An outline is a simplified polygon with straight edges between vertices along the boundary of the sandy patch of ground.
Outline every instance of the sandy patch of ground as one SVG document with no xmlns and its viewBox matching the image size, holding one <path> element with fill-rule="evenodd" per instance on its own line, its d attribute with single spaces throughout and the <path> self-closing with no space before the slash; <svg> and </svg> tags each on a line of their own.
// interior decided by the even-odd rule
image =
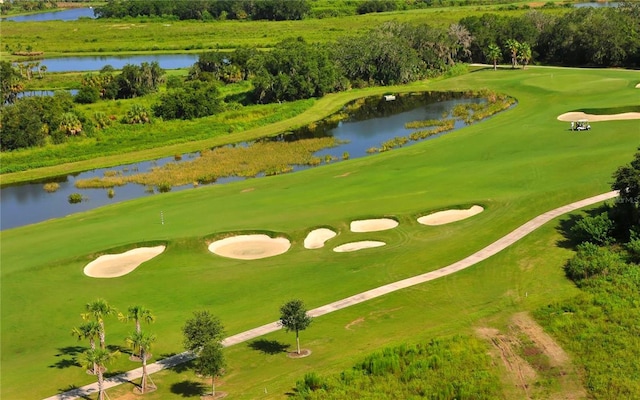
<svg viewBox="0 0 640 400">
<path fill-rule="evenodd" d="M 473 216 L 478 214 L 484 210 L 482 206 L 475 205 L 470 208 L 465 210 L 461 210 L 455 209 L 442 211 L 434 213 L 418 218 L 417 221 L 421 224 L 425 225 L 434 226 L 446 224 L 462 220 Z"/>
<path fill-rule="evenodd" d="M 312 231 L 308 234 L 304 241 L 304 247 L 307 249 L 313 249 L 322 248 L 327 240 L 331 239 L 337 235 L 337 233 L 329 229 L 325 228 L 320 228 Z"/>
<path fill-rule="evenodd" d="M 149 260 L 160 254 L 165 250 L 165 246 L 156 246 L 154 247 L 146 247 L 134 249 L 118 254 L 111 254 L 103 255 L 99 257 L 85 266 L 84 271 L 85 275 L 96 278 L 111 278 L 123 276 L 131 272 L 144 262 Z"/>
<path fill-rule="evenodd" d="M 352 327 L 359 324 L 363 323 L 365 320 L 365 318 L 363 317 L 356 318 L 358 319 L 352 321 L 345 326 L 345 329 L 348 330 L 353 330 Z"/>
<path fill-rule="evenodd" d="M 352 221 L 350 225 L 350 230 L 353 232 L 372 232 L 385 230 L 392 229 L 398 226 L 398 222 L 392 219 L 388 218 L 383 218 L 379 219 L 375 219 L 361 220 Z"/>
<path fill-rule="evenodd" d="M 253 235 L 240 235 L 227 238 L 213 242 L 208 247 L 209 251 L 220 256 L 237 259 L 248 260 L 259 259 L 279 255 L 285 253 L 289 249 L 291 245 L 289 240 L 285 238 L 272 238 L 267 235 L 261 234 Z"/>
<path fill-rule="evenodd" d="M 640 119 L 640 112 L 631 112 L 616 114 L 605 115 L 601 115 L 587 114 L 583 112 L 570 112 L 561 115 L 556 118 L 560 121 L 567 122 L 576 121 L 582 119 L 586 119 L 591 122 L 605 121 L 620 120 L 627 120 Z"/>
<path fill-rule="evenodd" d="M 518 313 L 513 316 L 507 332 L 501 332 L 496 329 L 485 327 L 476 330 L 480 336 L 490 341 L 493 347 L 492 357 L 501 360 L 507 371 L 506 379 L 509 387 L 516 387 L 519 394 L 506 392 L 507 398 L 515 396 L 528 399 L 541 398 L 553 400 L 574 400 L 586 398 L 586 393 L 580 382 L 580 379 L 568 356 L 560 346 L 527 313 Z M 544 383 L 549 380 L 557 380 L 556 385 Z"/>
<path fill-rule="evenodd" d="M 347 243 L 333 249 L 334 252 L 349 252 L 356 251 L 364 249 L 378 247 L 386 245 L 386 242 L 376 241 L 360 241 L 358 242 Z"/>
<path fill-rule="evenodd" d="M 639 88 L 640 90 L 640 83 L 638 83 L 635 87 L 635 88 Z"/>
</svg>

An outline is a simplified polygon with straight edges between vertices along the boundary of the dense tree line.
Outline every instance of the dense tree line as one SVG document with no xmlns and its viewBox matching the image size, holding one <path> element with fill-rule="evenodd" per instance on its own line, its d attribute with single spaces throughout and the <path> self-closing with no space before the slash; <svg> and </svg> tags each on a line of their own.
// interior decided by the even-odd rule
<svg viewBox="0 0 640 400">
<path fill-rule="evenodd" d="M 175 1 L 157 0 L 138 0 L 134 1 L 118 0 L 109 0 L 104 6 L 95 8 L 95 15 L 99 18 L 117 18 L 145 16 L 150 17 L 172 17 L 181 20 L 191 20 L 232 19 L 271 20 L 275 21 L 288 20 L 301 20 L 309 13 L 310 7 L 307 0 L 247 0 L 243 1 L 223 0 L 179 0 Z"/>
<path fill-rule="evenodd" d="M 590 215 L 579 218 L 568 232 L 568 238 L 578 243 L 575 256 L 565 264 L 565 273 L 582 290 L 578 296 L 546 307 L 537 312 L 537 316 L 549 330 L 562 341 L 564 346 L 577 356 L 578 364 L 584 367 L 586 387 L 591 397 L 612 399 L 636 398 L 640 392 L 640 380 L 638 374 L 640 368 L 640 336 L 637 331 L 640 318 L 640 303 L 637 296 L 640 291 L 640 221 L 639 217 L 640 197 L 640 148 L 631 163 L 618 169 L 614 174 L 612 188 L 621 192 L 614 204 L 597 209 Z"/>
<path fill-rule="evenodd" d="M 501 49 L 501 60 L 511 60 L 509 40 L 525 43 L 531 48 L 533 58 L 542 63 L 577 66 L 591 65 L 608 67 L 614 66 L 637 67 L 640 63 L 640 3 L 624 2 L 619 7 L 603 8 L 578 8 L 558 16 L 538 11 L 531 11 L 519 17 L 502 16 L 497 14 L 485 14 L 481 16 L 472 16 L 461 19 L 460 24 L 466 28 L 473 37 L 470 49 L 472 59 L 476 62 L 494 62 L 487 50 L 493 44 Z"/>
</svg>

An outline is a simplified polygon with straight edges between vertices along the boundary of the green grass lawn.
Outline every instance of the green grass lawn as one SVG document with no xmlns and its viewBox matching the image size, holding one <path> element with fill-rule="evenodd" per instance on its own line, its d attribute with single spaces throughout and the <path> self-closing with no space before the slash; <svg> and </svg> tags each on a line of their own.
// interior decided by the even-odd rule
<svg viewBox="0 0 640 400">
<path fill-rule="evenodd" d="M 517 97 L 517 107 L 452 134 L 393 151 L 291 174 L 153 196 L 0 233 L 2 248 L 2 348 L 2 398 L 36 398 L 51 395 L 62 389 L 94 381 L 81 368 L 67 365 L 80 344 L 69 334 L 86 302 L 102 296 L 122 310 L 136 303 L 144 304 L 157 314 L 157 322 L 148 328 L 159 337 L 153 353 L 158 356 L 182 351 L 180 327 L 194 310 L 207 309 L 220 317 L 231 335 L 277 319 L 279 305 L 294 297 L 302 298 L 310 309 L 368 289 L 441 267 L 469 255 L 537 215 L 558 206 L 609 190 L 612 171 L 629 160 L 639 143 L 638 121 L 593 122 L 590 133 L 569 132 L 567 123 L 556 121 L 557 114 L 575 110 L 633 106 L 637 101 L 637 71 L 533 68 L 525 70 L 481 71 L 446 80 L 413 86 L 426 90 L 476 89 L 486 87 Z M 556 245 L 560 235 L 551 224 L 497 256 L 453 276 L 398 292 L 319 319 L 300 337 L 304 346 L 314 350 L 312 357 L 294 361 L 280 355 L 266 355 L 242 345 L 226 350 L 230 366 L 222 389 L 240 398 L 257 398 L 268 386 L 269 396 L 282 397 L 306 371 L 328 372 L 341 370 L 379 346 L 465 330 L 484 318 L 515 310 L 531 309 L 576 292 L 559 268 L 571 252 Z M 285 234 L 294 244 L 285 255 L 250 262 L 225 259 L 207 253 L 205 240 L 223 232 L 247 232 L 264 230 Z M 125 277 L 113 279 L 94 279 L 84 276 L 81 269 L 99 253 L 130 248 L 153 240 L 167 243 L 166 252 Z M 439 227 L 424 227 L 414 219 L 431 210 L 470 204 L 482 204 L 486 211 L 471 219 Z M 391 215 L 400 221 L 398 229 L 375 233 L 349 233 L 350 220 Z M 306 233 L 317 226 L 331 226 L 340 233 L 326 248 L 310 251 L 301 246 Z M 387 246 L 353 253 L 333 253 L 331 247 L 347 242 L 366 239 L 387 241 Z M 149 398 L 181 398 L 169 388 L 189 377 L 164 372 L 156 380 L 161 389 Z M 114 320 L 107 320 L 107 343 L 124 346 L 124 337 L 132 328 Z M 318 101 L 308 113 L 322 113 L 350 96 L 347 92 Z M 293 335 L 277 332 L 266 339 L 293 345 Z M 123 371 L 136 367 L 123 356 L 109 371 Z M 352 331 L 343 327 L 362 316 L 365 321 Z M 160 212 L 164 213 L 165 225 L 160 225 Z"/>
</svg>

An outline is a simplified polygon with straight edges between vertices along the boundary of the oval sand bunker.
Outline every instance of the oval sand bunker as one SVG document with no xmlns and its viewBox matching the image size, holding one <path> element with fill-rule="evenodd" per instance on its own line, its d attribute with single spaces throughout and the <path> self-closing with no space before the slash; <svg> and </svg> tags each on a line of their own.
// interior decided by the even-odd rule
<svg viewBox="0 0 640 400">
<path fill-rule="evenodd" d="M 434 226 L 446 224 L 462 220 L 473 216 L 478 214 L 484 210 L 482 206 L 475 205 L 470 208 L 465 210 L 461 210 L 455 209 L 442 211 L 431 214 L 418 218 L 417 221 L 421 224 L 425 225 Z"/>
<path fill-rule="evenodd" d="M 164 245 L 152 247 L 144 247 L 130 250 L 126 252 L 118 254 L 111 254 L 103 255 L 86 265 L 84 269 L 84 274 L 90 277 L 99 278 L 111 278 L 123 276 L 131 272 L 144 262 L 149 260 L 160 254 L 166 249 Z"/>
<path fill-rule="evenodd" d="M 380 247 L 386 245 L 386 242 L 376 241 L 361 241 L 357 242 L 347 243 L 333 249 L 334 252 L 351 252 L 369 248 Z"/>
<path fill-rule="evenodd" d="M 210 252 L 224 257 L 245 260 L 251 260 L 265 258 L 282 254 L 286 252 L 291 246 L 289 240 L 282 238 L 272 238 L 267 235 L 260 234 L 254 235 L 242 235 L 231 237 L 216 241 L 210 244 L 208 248 Z"/>
<path fill-rule="evenodd" d="M 352 221 L 350 225 L 350 230 L 353 232 L 372 232 L 385 230 L 392 229 L 398 226 L 399 223 L 395 220 L 388 218 L 382 218 L 380 219 L 373 219 Z"/>
<path fill-rule="evenodd" d="M 322 248 L 326 241 L 336 236 L 336 232 L 326 228 L 320 228 L 312 231 L 308 234 L 304 241 L 304 247 L 307 249 L 313 249 Z"/>
</svg>

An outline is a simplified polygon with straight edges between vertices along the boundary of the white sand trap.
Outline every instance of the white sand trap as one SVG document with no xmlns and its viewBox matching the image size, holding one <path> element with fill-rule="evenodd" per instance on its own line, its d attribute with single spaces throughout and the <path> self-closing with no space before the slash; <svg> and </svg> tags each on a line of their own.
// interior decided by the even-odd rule
<svg viewBox="0 0 640 400">
<path fill-rule="evenodd" d="M 640 83 L 639 83 L 634 87 L 640 89 Z"/>
<path fill-rule="evenodd" d="M 320 228 L 312 231 L 308 234 L 304 241 L 304 247 L 307 249 L 313 249 L 322 248 L 327 240 L 331 239 L 337 235 L 337 233 L 329 229 L 325 228 Z"/>
<path fill-rule="evenodd" d="M 392 229 L 398 226 L 398 221 L 388 218 L 382 218 L 380 219 L 373 219 L 352 221 L 350 225 L 350 230 L 353 232 L 372 232 L 385 230 Z"/>
<path fill-rule="evenodd" d="M 240 235 L 216 241 L 210 244 L 208 248 L 210 252 L 225 257 L 246 260 L 251 260 L 265 258 L 282 254 L 289 250 L 291 245 L 289 240 L 285 238 L 272 238 L 264 234 L 256 234 L 254 235 Z"/>
<path fill-rule="evenodd" d="M 159 255 L 165 250 L 165 246 L 160 246 L 139 248 L 130 250 L 126 252 L 118 254 L 111 254 L 103 255 L 86 265 L 84 269 L 84 274 L 90 277 L 99 278 L 111 278 L 123 276 L 131 272 L 143 263 Z"/>
<path fill-rule="evenodd" d="M 361 241 L 357 242 L 347 243 L 333 249 L 334 252 L 351 252 L 369 248 L 380 247 L 386 245 L 386 242 L 374 241 Z"/>
<path fill-rule="evenodd" d="M 630 112 L 617 114 L 603 115 L 599 115 L 587 114 L 583 112 L 570 112 L 561 115 L 557 117 L 557 120 L 567 122 L 576 121 L 580 119 L 586 119 L 591 122 L 605 121 L 620 120 L 627 120 L 640 119 L 640 112 Z"/>
<path fill-rule="evenodd" d="M 437 212 L 418 218 L 417 220 L 420 224 L 434 226 L 446 224 L 462 220 L 471 217 L 480 213 L 484 210 L 481 206 L 475 205 L 470 208 L 465 210 L 455 209 Z"/>
</svg>

